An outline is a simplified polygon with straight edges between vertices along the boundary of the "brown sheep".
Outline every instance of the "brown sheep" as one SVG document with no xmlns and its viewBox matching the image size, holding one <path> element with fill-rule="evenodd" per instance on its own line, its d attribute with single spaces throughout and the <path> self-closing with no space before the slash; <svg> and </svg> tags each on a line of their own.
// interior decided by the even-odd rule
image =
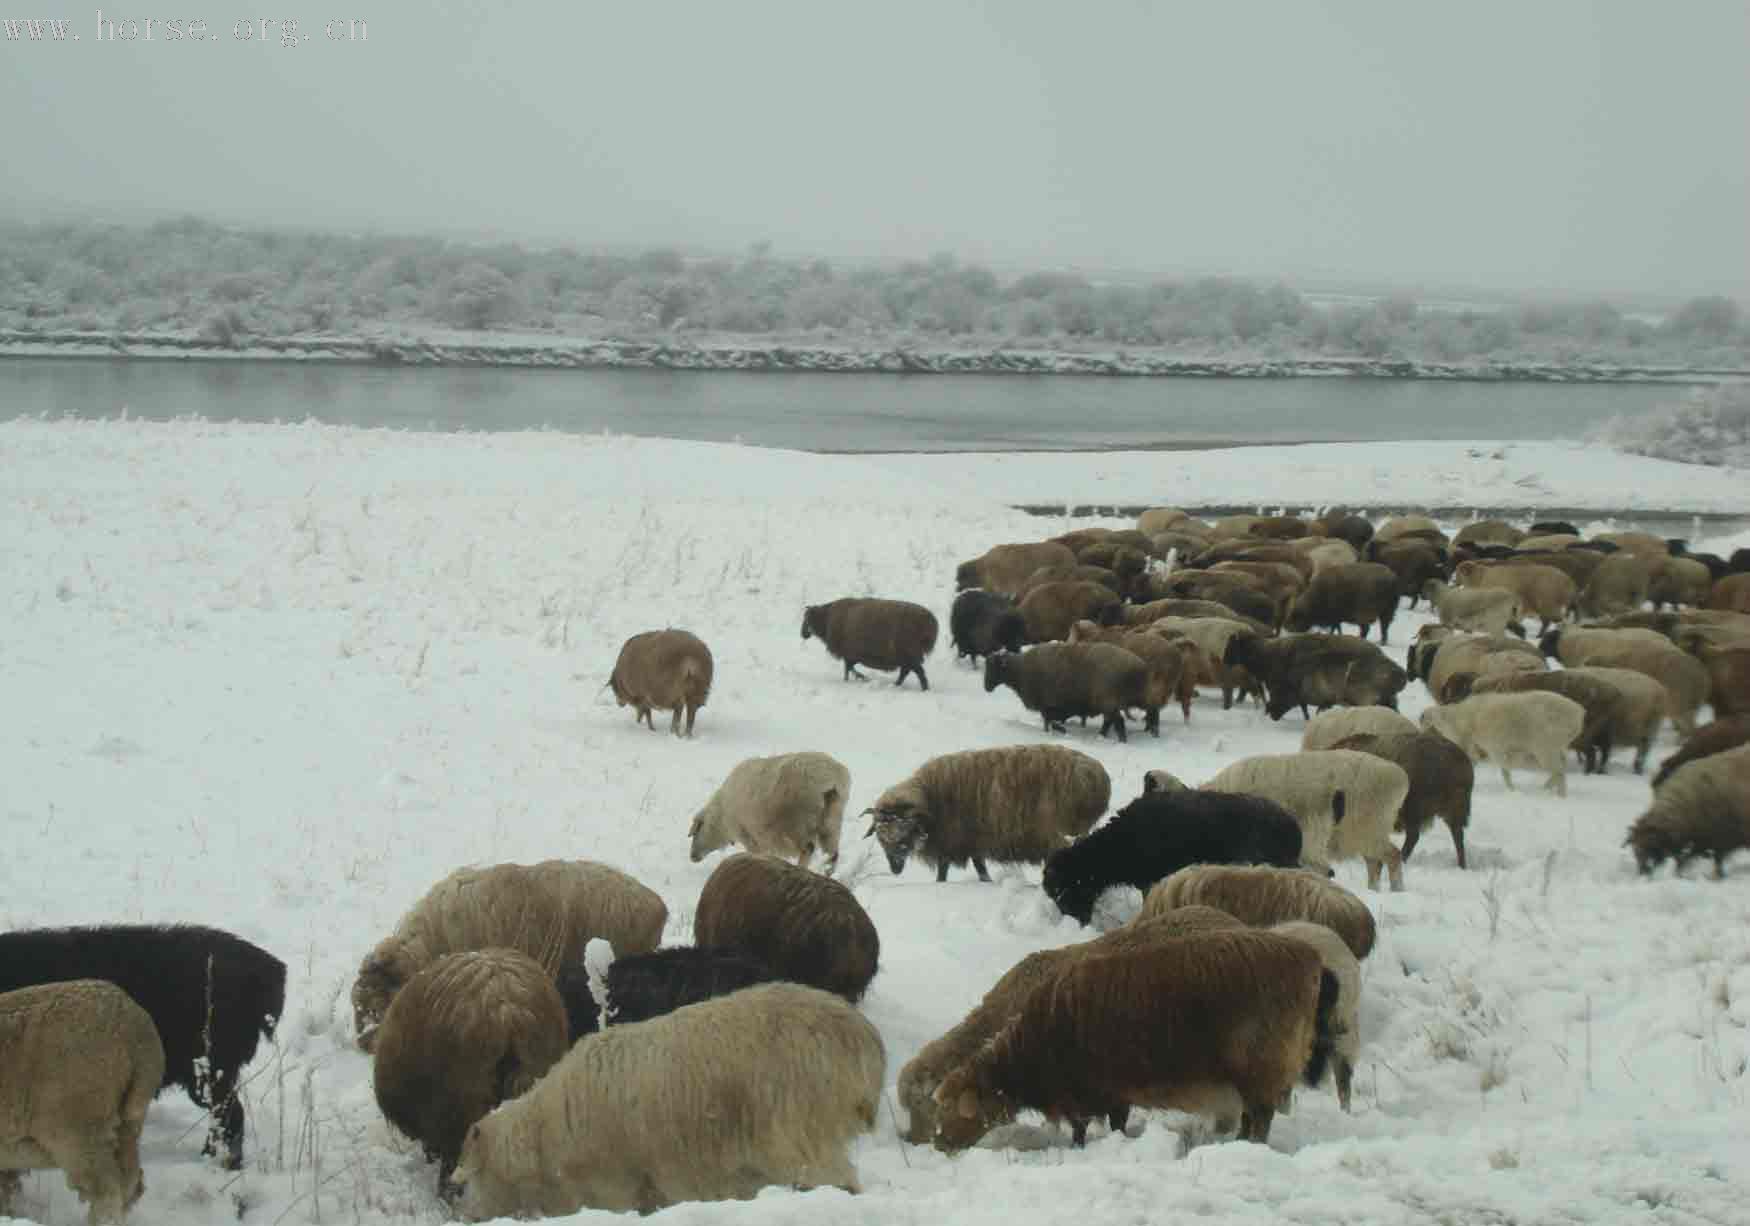
<svg viewBox="0 0 1750 1226">
<path fill-rule="evenodd" d="M 854 1003 L 861 998 L 878 969 L 879 935 L 867 912 L 844 884 L 775 858 L 740 852 L 721 861 L 701 890 L 694 917 L 694 940 L 698 947 L 736 949 L 757 958 L 787 980 L 833 992 Z"/>
<path fill-rule="evenodd" d="M 898 669 L 895 686 L 902 685 L 907 675 L 915 673 L 924 692 L 930 688 L 922 662 L 935 648 L 939 628 L 935 615 L 926 607 L 906 601 L 872 598 L 844 598 L 805 608 L 800 638 L 820 637 L 830 655 L 844 662 L 843 679 L 868 679 L 855 668 L 859 663 L 881 671 Z"/>
<path fill-rule="evenodd" d="M 1658 680 L 1666 689 L 1668 697 L 1667 713 L 1682 736 L 1694 732 L 1696 711 L 1708 698 L 1711 681 L 1706 667 L 1657 632 L 1633 629 L 1605 630 L 1557 627 L 1545 632 L 1539 643 L 1544 655 L 1558 659 L 1566 666 L 1595 665 L 1631 669 Z"/>
<path fill-rule="evenodd" d="M 1666 605 L 1699 607 L 1705 605 L 1713 584 L 1712 574 L 1706 565 L 1692 558 L 1668 556 L 1653 560 L 1651 581 L 1648 596 L 1656 610 Z"/>
<path fill-rule="evenodd" d="M 1135 525 L 1136 529 L 1151 537 L 1172 530 L 1181 522 L 1191 518 L 1187 512 L 1176 508 L 1149 508 L 1139 514 Z"/>
<path fill-rule="evenodd" d="M 1297 516 L 1278 515 L 1261 517 L 1255 520 L 1250 526 L 1249 535 L 1267 539 L 1288 540 L 1306 537 L 1313 529 L 1309 521 Z"/>
<path fill-rule="evenodd" d="M 1149 671 L 1149 681 L 1144 695 L 1145 730 L 1158 737 L 1160 733 L 1160 709 L 1178 700 L 1186 722 L 1190 720 L 1190 706 L 1195 693 L 1195 663 L 1187 659 L 1187 653 L 1181 646 L 1157 634 L 1115 627 L 1103 628 L 1090 621 L 1080 620 L 1071 625 L 1069 643 L 1102 642 L 1123 648 L 1143 660 Z"/>
<path fill-rule="evenodd" d="M 1078 564 L 1073 566 L 1053 566 L 1041 568 L 1028 577 L 1018 588 L 1015 602 L 1022 600 L 1035 589 L 1047 583 L 1066 581 L 1093 582 L 1106 587 L 1117 595 L 1123 595 L 1127 585 L 1116 574 L 1104 567 Z"/>
<path fill-rule="evenodd" d="M 1707 669 L 1709 680 L 1709 701 L 1716 719 L 1750 714 L 1750 640 L 1742 640 L 1726 645 L 1718 645 L 1704 640 L 1697 643 L 1693 653 Z"/>
<path fill-rule="evenodd" d="M 685 737 L 692 737 L 697 710 L 707 703 L 715 666 L 709 647 L 688 631 L 673 628 L 636 634 L 623 644 L 608 683 L 619 707 L 633 706 L 635 717 L 653 730 L 652 709 L 672 709 L 671 733 L 682 736 L 682 715 L 685 711 Z"/>
<path fill-rule="evenodd" d="M 1268 636 L 1274 632 L 1270 623 L 1246 616 L 1219 602 L 1195 599 L 1175 598 L 1164 598 L 1143 603 L 1124 606 L 1120 611 L 1123 625 L 1142 626 L 1167 617 L 1192 618 L 1215 618 L 1238 622 L 1254 634 Z"/>
<path fill-rule="evenodd" d="M 1431 539 L 1438 538 L 1443 541 L 1444 536 L 1435 521 L 1425 515 L 1402 515 L 1389 518 L 1379 526 L 1374 535 L 1376 539 L 1382 542 L 1390 542 L 1407 536 L 1422 535 Z"/>
<path fill-rule="evenodd" d="M 563 1001 L 549 972 L 528 956 L 511 949 L 493 948 L 448 955 L 420 970 L 394 998 L 377 1033 L 373 1078 L 375 1097 L 386 1119 L 439 1163 L 438 1189 L 447 1200 L 455 1195 L 450 1180 L 469 1128 L 495 1107 L 528 1091 L 569 1048 L 569 1025 Z"/>
<path fill-rule="evenodd" d="M 1462 587 L 1498 587 L 1519 595 L 1523 611 L 1539 616 L 1543 630 L 1564 621 L 1575 602 L 1578 586 L 1569 575 L 1551 565 L 1508 563 L 1497 564 L 1472 561 L 1461 563 L 1456 569 L 1456 581 Z"/>
<path fill-rule="evenodd" d="M 1477 678 L 1469 687 L 1453 686 L 1455 698 L 1476 694 L 1538 690 L 1559 694 L 1581 704 L 1586 716 L 1582 728 L 1570 746 L 1581 758 L 1585 773 L 1606 773 L 1615 746 L 1620 743 L 1635 746 L 1634 771 L 1641 774 L 1652 740 L 1665 719 L 1665 695 L 1656 681 L 1629 670 L 1585 666 L 1540 672 L 1516 673 Z"/>
<path fill-rule="evenodd" d="M 1526 536 L 1524 531 L 1500 519 L 1473 521 L 1462 526 L 1453 537 L 1454 546 L 1469 544 L 1493 544 L 1514 547 Z"/>
<path fill-rule="evenodd" d="M 1014 597 L 1020 584 L 1039 568 L 1055 565 L 1072 566 L 1078 564 L 1074 551 L 1060 543 L 1048 541 L 1033 543 L 1005 544 L 994 546 L 978 558 L 959 564 L 956 575 L 956 590 L 980 587 Z"/>
<path fill-rule="evenodd" d="M 1725 859 L 1735 850 L 1750 849 L 1750 745 L 1691 761 L 1673 772 L 1654 793 L 1650 809 L 1632 824 L 1624 843 L 1632 849 L 1640 872 L 1648 876 L 1665 858 L 1673 858 L 1676 872 L 1681 873 L 1688 859 L 1702 854 L 1713 858 L 1716 878 L 1724 878 Z"/>
<path fill-rule="evenodd" d="M 1440 551 L 1425 541 L 1411 538 L 1394 541 L 1371 541 L 1363 554 L 1364 560 L 1387 566 L 1398 578 L 1398 591 L 1407 601 L 1407 607 L 1413 609 L 1429 580 L 1446 578 L 1447 568 Z"/>
<path fill-rule="evenodd" d="M 1651 571 L 1646 561 L 1632 553 L 1620 552 L 1606 558 L 1599 564 L 1576 597 L 1575 607 L 1583 618 L 1605 617 L 1640 609 L 1648 599 L 1651 583 Z"/>
<path fill-rule="evenodd" d="M 1699 728 L 1685 740 L 1677 752 L 1663 760 L 1650 785 L 1656 789 L 1679 767 L 1690 761 L 1711 756 L 1750 743 L 1750 717 L 1741 716 L 1727 719 L 1717 719 Z"/>
<path fill-rule="evenodd" d="M 1375 918 L 1362 898 L 1321 874 L 1298 869 L 1220 865 L 1197 865 L 1177 872 L 1148 890 L 1142 911 L 1133 923 L 1171 913 L 1178 908 L 1196 904 L 1217 908 L 1255 926 L 1269 926 L 1294 919 L 1320 923 L 1338 933 L 1357 958 L 1365 959 L 1376 943 L 1377 931 Z"/>
<path fill-rule="evenodd" d="M 1103 585 L 1085 582 L 1048 582 L 1030 591 L 1019 603 L 1018 607 L 1026 625 L 1028 642 L 1065 641 L 1074 622 L 1081 619 L 1098 620 L 1109 610 L 1114 610 L 1123 603 L 1119 596 Z"/>
<path fill-rule="evenodd" d="M 1068 718 L 1098 715 L 1102 717 L 1101 736 L 1114 731 L 1120 743 L 1128 741 L 1124 712 L 1128 709 L 1146 707 L 1149 684 L 1149 668 L 1141 658 L 1121 648 L 1102 643 L 1073 644 L 1047 643 L 1020 653 L 999 652 L 986 657 L 983 686 L 988 694 L 1000 686 L 1012 688 L 1027 709 L 1040 713 L 1045 731 L 1065 732 Z"/>
<path fill-rule="evenodd" d="M 1408 861 L 1423 832 L 1439 816 L 1448 825 L 1460 870 L 1467 868 L 1464 833 L 1470 818 L 1475 768 L 1462 749 L 1436 733 L 1417 731 L 1385 734 L 1359 734 L 1339 740 L 1332 748 L 1358 750 L 1398 764 L 1410 778 L 1410 790 L 1398 812 L 1395 828 L 1404 833 L 1402 859 Z"/>
<path fill-rule="evenodd" d="M 1750 573 L 1739 573 L 1728 575 L 1715 581 L 1706 601 L 1706 609 L 1725 610 L 1750 614 Z"/>
<path fill-rule="evenodd" d="M 1353 563 L 1320 571 L 1290 606 L 1284 628 L 1298 632 L 1327 628 L 1336 633 L 1344 623 L 1356 624 L 1363 639 L 1367 638 L 1369 626 L 1377 620 L 1380 630 L 1380 642 L 1386 642 L 1400 596 L 1398 576 L 1389 568 L 1377 563 Z"/>
</svg>

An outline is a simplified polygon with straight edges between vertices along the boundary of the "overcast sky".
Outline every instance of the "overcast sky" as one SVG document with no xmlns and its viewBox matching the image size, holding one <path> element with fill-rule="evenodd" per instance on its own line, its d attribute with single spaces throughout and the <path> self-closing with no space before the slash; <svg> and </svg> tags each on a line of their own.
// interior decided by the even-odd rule
<svg viewBox="0 0 1750 1226">
<path fill-rule="evenodd" d="M 478 5 L 445 0 L 339 0 L 251 5 L 298 21 L 295 48 L 206 8 L 206 40 L 188 36 L 201 0 L 182 8 L 183 39 L 170 40 L 161 3 L 146 41 L 146 6 L 101 9 L 119 37 L 100 40 L 96 6 L 54 9 L 80 41 L 0 41 L 0 113 L 7 121 L 0 198 L 31 209 L 194 211 L 228 220 L 459 231 L 592 244 L 667 243 L 734 249 L 768 238 L 782 254 L 921 256 L 943 250 L 1001 263 L 1585 291 L 1750 294 L 1750 7 L 1746 0 L 1083 0 L 891 0 L 857 4 L 820 0 L 546 0 Z M 362 18 L 365 40 L 330 39 L 329 17 Z"/>
</svg>

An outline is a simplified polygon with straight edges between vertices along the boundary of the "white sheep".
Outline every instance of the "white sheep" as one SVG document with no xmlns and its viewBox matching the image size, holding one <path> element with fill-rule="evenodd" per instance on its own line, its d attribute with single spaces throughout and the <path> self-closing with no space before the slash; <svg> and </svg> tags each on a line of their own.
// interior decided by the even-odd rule
<svg viewBox="0 0 1750 1226">
<path fill-rule="evenodd" d="M 1303 832 L 1302 861 L 1320 869 L 1337 860 L 1359 857 L 1365 861 L 1369 886 L 1377 890 L 1382 866 L 1386 869 L 1393 892 L 1404 889 L 1401 854 L 1390 838 L 1398 814 L 1411 786 L 1406 772 L 1395 764 L 1359 751 L 1330 749 L 1288 754 L 1255 755 L 1233 763 L 1200 786 L 1205 790 L 1249 793 L 1271 799 L 1296 815 Z"/>
<path fill-rule="evenodd" d="M 1427 581 L 1422 590 L 1422 594 L 1438 614 L 1440 624 L 1462 630 L 1494 635 L 1504 633 L 1509 625 L 1520 624 L 1522 616 L 1522 601 L 1518 594 L 1504 588 L 1456 588 L 1436 578 Z"/>
<path fill-rule="evenodd" d="M 1316 950 L 1325 969 L 1331 972 L 1338 980 L 1338 998 L 1332 1014 L 1331 1031 L 1334 1039 L 1331 1062 L 1334 1086 L 1342 1111 L 1351 1112 L 1352 1077 L 1358 1061 L 1360 1043 L 1359 1006 L 1361 982 L 1359 961 L 1342 937 L 1326 925 L 1310 921 L 1296 920 L 1276 924 L 1268 930 L 1304 941 Z"/>
<path fill-rule="evenodd" d="M 802 985 L 771 982 L 684 1007 L 655 1019 L 611 1027 L 581 1039 L 533 1089 L 483 1118 L 469 1131 L 455 1175 L 464 1214 L 474 1220 L 504 1216 L 572 1214 L 583 1208 L 649 1212 L 684 1201 L 750 1199 L 764 1186 L 836 1186 L 855 1193 L 859 1183 L 847 1147 L 875 1125 L 885 1074 L 885 1050 L 877 1028 L 841 998 Z"/>
<path fill-rule="evenodd" d="M 69 1187 L 88 1205 L 90 1223 L 119 1223 L 144 1190 L 138 1145 L 147 1108 L 162 1083 L 166 1058 L 157 1030 L 149 1015 L 120 988 L 106 981 L 83 979 L 49 983 L 0 994 L 0 1216 L 8 1215 L 21 1170 L 62 1169 Z"/>
<path fill-rule="evenodd" d="M 1554 789 L 1558 796 L 1566 797 L 1565 771 L 1567 750 L 1585 724 L 1585 711 L 1581 704 L 1559 694 L 1536 691 L 1475 694 L 1458 703 L 1427 708 L 1421 716 L 1421 728 L 1442 734 L 1459 746 L 1473 762 L 1489 759 L 1499 766 L 1505 786 L 1512 790 L 1511 765 L 1530 764 L 1549 772 L 1545 787 Z"/>
<path fill-rule="evenodd" d="M 1415 722 L 1393 709 L 1377 706 L 1337 708 L 1317 714 L 1305 724 L 1301 745 L 1303 751 L 1329 749 L 1348 737 L 1358 735 L 1389 735 L 1394 733 L 1418 731 Z"/>
<path fill-rule="evenodd" d="M 734 767 L 694 818 L 689 831 L 692 861 L 734 842 L 752 853 L 793 857 L 800 867 L 807 868 L 817 849 L 825 854 L 824 871 L 830 877 L 838 863 L 842 822 L 850 786 L 849 769 L 828 754 L 810 751 L 746 759 Z"/>
</svg>

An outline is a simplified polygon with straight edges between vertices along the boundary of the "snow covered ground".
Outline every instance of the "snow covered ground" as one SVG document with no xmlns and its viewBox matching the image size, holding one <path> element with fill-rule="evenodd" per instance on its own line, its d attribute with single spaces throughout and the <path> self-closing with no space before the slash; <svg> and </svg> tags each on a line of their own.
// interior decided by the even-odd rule
<svg viewBox="0 0 1750 1226">
<path fill-rule="evenodd" d="M 931 660 L 932 690 L 852 683 L 798 628 L 803 605 L 854 593 L 917 599 L 947 618 L 955 563 L 1001 541 L 1042 538 L 1065 525 L 1009 509 L 1007 501 L 1265 502 L 1297 509 L 1376 491 L 1381 501 L 1489 504 L 1511 488 L 1522 505 L 1750 510 L 1750 489 L 1722 474 L 1562 444 L 1358 445 L 1123 456 L 847 458 L 615 436 L 412 434 L 318 426 L 12 421 L 0 425 L 0 678 L 0 816 L 10 844 L 0 877 L 0 922 L 9 926 L 183 920 L 229 927 L 289 963 L 287 1017 L 251 1072 L 247 1169 L 230 1176 L 200 1158 L 199 1111 L 172 1090 L 147 1118 L 141 1223 L 441 1221 L 432 1169 L 378 1115 L 346 998 L 359 958 L 430 884 L 461 864 L 589 856 L 631 870 L 669 901 L 671 943 L 688 940 L 693 900 L 717 858 L 687 862 L 689 817 L 742 757 L 807 748 L 831 751 L 852 770 L 851 814 L 934 753 L 1045 738 L 1008 690 L 989 694 L 943 643 Z M 1401 894 L 1366 894 L 1380 920 L 1380 945 L 1364 965 L 1363 1050 L 1352 1116 L 1326 1091 L 1304 1092 L 1264 1146 L 1181 1142 L 1185 1117 L 1150 1113 L 1142 1136 L 975 1151 L 954 1159 L 898 1142 L 892 1117 L 854 1149 L 865 1193 L 766 1191 L 755 1203 L 678 1206 L 663 1221 L 781 1223 L 1145 1223 L 1195 1216 L 1228 1223 L 1750 1223 L 1750 856 L 1726 879 L 1638 879 L 1620 840 L 1648 795 L 1621 759 L 1608 777 L 1571 776 L 1567 800 L 1479 771 L 1470 871 L 1459 872 L 1443 828 L 1423 839 Z M 1024 953 L 1087 936 L 1043 899 L 1035 867 L 938 884 L 918 865 L 896 879 L 848 819 L 845 875 L 880 927 L 883 964 L 864 1006 L 888 1044 L 888 1080 Z M 1302 724 L 1202 698 L 1186 723 L 1120 746 L 1079 730 L 1062 739 L 1107 764 L 1118 804 L 1158 765 L 1196 783 L 1239 755 L 1296 749 Z M 691 742 L 638 728 L 602 686 L 624 637 L 665 623 L 691 627 L 713 646 L 718 680 Z M 58 1172 L 28 1176 L 16 1210 L 40 1222 L 84 1221 Z M 1338 879 L 1365 894 L 1360 864 L 1343 864 Z M 1420 619 L 1406 617 L 1394 636 L 1398 658 Z"/>
</svg>

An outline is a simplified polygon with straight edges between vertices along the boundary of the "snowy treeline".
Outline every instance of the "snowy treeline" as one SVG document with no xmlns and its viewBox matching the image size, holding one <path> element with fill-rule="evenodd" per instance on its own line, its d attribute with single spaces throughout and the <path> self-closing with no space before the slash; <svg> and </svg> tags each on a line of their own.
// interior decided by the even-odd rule
<svg viewBox="0 0 1750 1226">
<path fill-rule="evenodd" d="M 1635 417 L 1620 416 L 1610 420 L 1596 433 L 1598 438 L 1619 450 L 1648 457 L 1713 466 L 1750 467 L 1750 383 L 1730 382 L 1707 388 L 1692 389 L 1684 399 Z"/>
<path fill-rule="evenodd" d="M 263 338 L 449 328 L 635 339 L 710 334 L 841 344 L 987 344 L 1072 350 L 1082 346 L 1165 347 L 1184 354 L 1237 357 L 1356 357 L 1451 362 L 1470 360 L 1732 367 L 1750 365 L 1750 326 L 1736 301 L 1721 297 L 1693 298 L 1656 325 L 1606 302 L 1532 302 L 1462 310 L 1421 308 L 1411 296 L 1323 306 L 1286 287 L 1223 277 L 1112 284 L 1069 272 L 1038 271 L 1007 280 L 949 254 L 893 265 L 836 266 L 826 260 L 785 258 L 759 243 L 737 258 L 702 257 L 662 248 L 634 254 L 517 245 L 472 245 L 435 238 L 238 229 L 190 217 L 138 226 L 69 222 L 0 226 L 0 330 L 193 333 L 227 345 Z"/>
</svg>

